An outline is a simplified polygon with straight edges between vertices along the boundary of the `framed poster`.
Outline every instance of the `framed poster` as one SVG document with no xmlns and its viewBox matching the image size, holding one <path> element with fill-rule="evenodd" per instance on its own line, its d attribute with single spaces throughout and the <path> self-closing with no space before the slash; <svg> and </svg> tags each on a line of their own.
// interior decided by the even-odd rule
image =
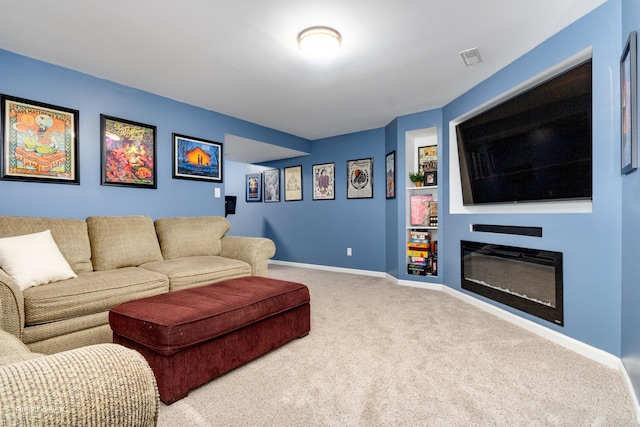
<svg viewBox="0 0 640 427">
<path fill-rule="evenodd" d="M 2 129 L 2 162 L 0 166 L 1 178 L 5 180 L 13 180 L 70 184 L 79 184 L 79 160 L 78 145 L 79 111 L 19 98 L 15 98 L 3 95 L 1 99 Z"/>
<path fill-rule="evenodd" d="M 636 169 L 638 165 L 638 149 L 637 132 L 638 118 L 637 105 L 637 39 L 636 32 L 632 31 L 629 36 L 621 57 L 620 63 L 621 85 L 621 171 L 624 175 Z"/>
<path fill-rule="evenodd" d="M 373 198 L 373 158 L 364 158 L 366 159 L 351 160 L 347 161 L 347 199 L 368 198 Z"/>
<path fill-rule="evenodd" d="M 222 145 L 221 143 L 206 140 L 173 133 L 172 135 L 173 143 L 173 169 L 172 178 L 181 179 L 201 180 L 213 182 L 223 182 L 222 168 L 223 164 Z"/>
<path fill-rule="evenodd" d="M 285 201 L 298 201 L 303 199 L 302 186 L 302 165 L 287 167 L 284 168 Z"/>
<path fill-rule="evenodd" d="M 269 169 L 264 171 L 263 172 L 264 198 L 264 202 L 280 202 L 280 169 Z"/>
<path fill-rule="evenodd" d="M 418 154 L 419 170 L 424 174 L 427 172 L 432 172 L 437 170 L 437 145 L 433 145 L 429 146 L 418 147 Z"/>
<path fill-rule="evenodd" d="M 335 163 L 326 163 L 324 164 L 319 164 L 313 165 L 313 200 L 335 200 Z"/>
<path fill-rule="evenodd" d="M 246 174 L 246 202 L 262 202 L 262 176 L 259 172 L 254 174 Z"/>
<path fill-rule="evenodd" d="M 395 159 L 395 150 L 386 155 L 385 160 L 385 181 L 386 189 L 385 193 L 387 199 L 392 199 L 396 197 L 396 175 L 395 168 L 396 164 Z"/>
<path fill-rule="evenodd" d="M 149 125 L 105 115 L 101 115 L 101 143 L 102 185 L 124 186 L 157 189 L 156 178 L 156 126 Z"/>
</svg>

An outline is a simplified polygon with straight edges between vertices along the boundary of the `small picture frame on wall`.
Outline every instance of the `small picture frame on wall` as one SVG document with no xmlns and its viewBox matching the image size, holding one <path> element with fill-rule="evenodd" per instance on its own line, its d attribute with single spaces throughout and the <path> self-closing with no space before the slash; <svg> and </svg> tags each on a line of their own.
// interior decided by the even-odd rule
<svg viewBox="0 0 640 427">
<path fill-rule="evenodd" d="M 396 174 L 395 170 L 396 166 L 395 155 L 395 150 L 386 155 L 385 160 L 385 173 L 386 199 L 392 199 L 396 197 Z"/>
<path fill-rule="evenodd" d="M 302 184 L 302 165 L 297 165 L 299 166 L 285 167 L 284 171 L 285 201 L 299 201 L 303 199 Z"/>
<path fill-rule="evenodd" d="M 436 186 L 437 184 L 437 171 L 430 171 L 424 173 L 424 185 L 427 186 Z"/>
<path fill-rule="evenodd" d="M 335 200 L 335 163 L 326 163 L 324 164 L 319 164 L 313 165 L 313 200 Z"/>
<path fill-rule="evenodd" d="M 0 175 L 3 180 L 16 180 L 48 183 L 79 184 L 79 158 L 78 147 L 79 111 L 29 100 L 2 95 L 1 99 L 2 133 Z"/>
<path fill-rule="evenodd" d="M 246 202 L 262 202 L 262 175 L 259 173 L 255 173 L 253 174 L 246 174 Z"/>
<path fill-rule="evenodd" d="M 367 158 L 363 159 L 351 160 L 347 161 L 347 199 L 373 198 L 373 158 Z"/>
<path fill-rule="evenodd" d="M 637 98 L 637 36 L 636 31 L 632 31 L 629 35 L 620 60 L 621 94 L 621 173 L 626 174 L 637 169 L 638 165 L 638 151 L 637 128 L 638 123 Z"/>
<path fill-rule="evenodd" d="M 101 114 L 101 165 L 102 185 L 111 186 L 120 186 L 156 189 L 156 126 L 141 123 Z"/>
<path fill-rule="evenodd" d="M 222 169 L 223 165 L 222 144 L 220 143 L 173 133 L 172 135 L 173 143 L 173 172 L 172 177 L 175 179 L 181 179 L 200 180 L 214 182 L 222 182 L 223 178 Z"/>
<path fill-rule="evenodd" d="M 280 202 L 280 169 L 269 169 L 264 171 L 263 172 L 264 200 L 265 203 L 272 202 Z"/>
</svg>

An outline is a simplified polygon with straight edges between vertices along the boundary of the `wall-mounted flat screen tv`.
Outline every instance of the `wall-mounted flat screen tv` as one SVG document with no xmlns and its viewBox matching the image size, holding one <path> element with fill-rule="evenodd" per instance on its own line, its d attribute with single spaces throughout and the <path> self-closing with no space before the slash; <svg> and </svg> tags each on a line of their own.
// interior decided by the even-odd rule
<svg viewBox="0 0 640 427">
<path fill-rule="evenodd" d="M 592 199 L 592 61 L 590 59 L 458 124 L 456 129 L 463 199 L 465 205 L 587 199 Z"/>
</svg>

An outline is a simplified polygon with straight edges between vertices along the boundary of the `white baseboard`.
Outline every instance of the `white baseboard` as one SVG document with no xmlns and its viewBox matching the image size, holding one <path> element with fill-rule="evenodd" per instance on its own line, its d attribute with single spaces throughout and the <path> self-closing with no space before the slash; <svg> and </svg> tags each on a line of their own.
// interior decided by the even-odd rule
<svg viewBox="0 0 640 427">
<path fill-rule="evenodd" d="M 488 303 L 484 302 L 456 289 L 440 284 L 397 279 L 388 273 L 328 266 L 273 260 L 269 260 L 270 263 L 306 268 L 386 278 L 398 285 L 414 287 L 445 292 L 450 295 L 511 323 L 553 342 L 605 366 L 620 372 L 635 407 L 637 419 L 640 423 L 640 403 L 634 389 L 625 367 L 621 359 L 614 355 L 531 321 L 520 317 L 514 314 Z"/>
<path fill-rule="evenodd" d="M 388 275 L 384 272 L 378 272 L 366 270 L 353 269 L 347 268 L 309 264 L 292 262 L 276 260 L 269 260 L 269 264 L 274 264 L 305 268 L 337 272 L 360 275 L 378 277 L 393 277 Z"/>
</svg>

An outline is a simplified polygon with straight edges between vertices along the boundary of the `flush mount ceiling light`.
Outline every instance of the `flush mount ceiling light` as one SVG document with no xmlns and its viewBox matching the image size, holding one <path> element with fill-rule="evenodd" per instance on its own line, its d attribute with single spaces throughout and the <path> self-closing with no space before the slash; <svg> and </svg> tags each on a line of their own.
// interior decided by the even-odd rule
<svg viewBox="0 0 640 427">
<path fill-rule="evenodd" d="M 299 33 L 298 38 L 298 44 L 301 51 L 308 55 L 316 57 L 321 57 L 333 54 L 340 48 L 341 38 L 340 33 L 331 28 L 322 26 L 314 26 L 306 29 Z"/>
</svg>

